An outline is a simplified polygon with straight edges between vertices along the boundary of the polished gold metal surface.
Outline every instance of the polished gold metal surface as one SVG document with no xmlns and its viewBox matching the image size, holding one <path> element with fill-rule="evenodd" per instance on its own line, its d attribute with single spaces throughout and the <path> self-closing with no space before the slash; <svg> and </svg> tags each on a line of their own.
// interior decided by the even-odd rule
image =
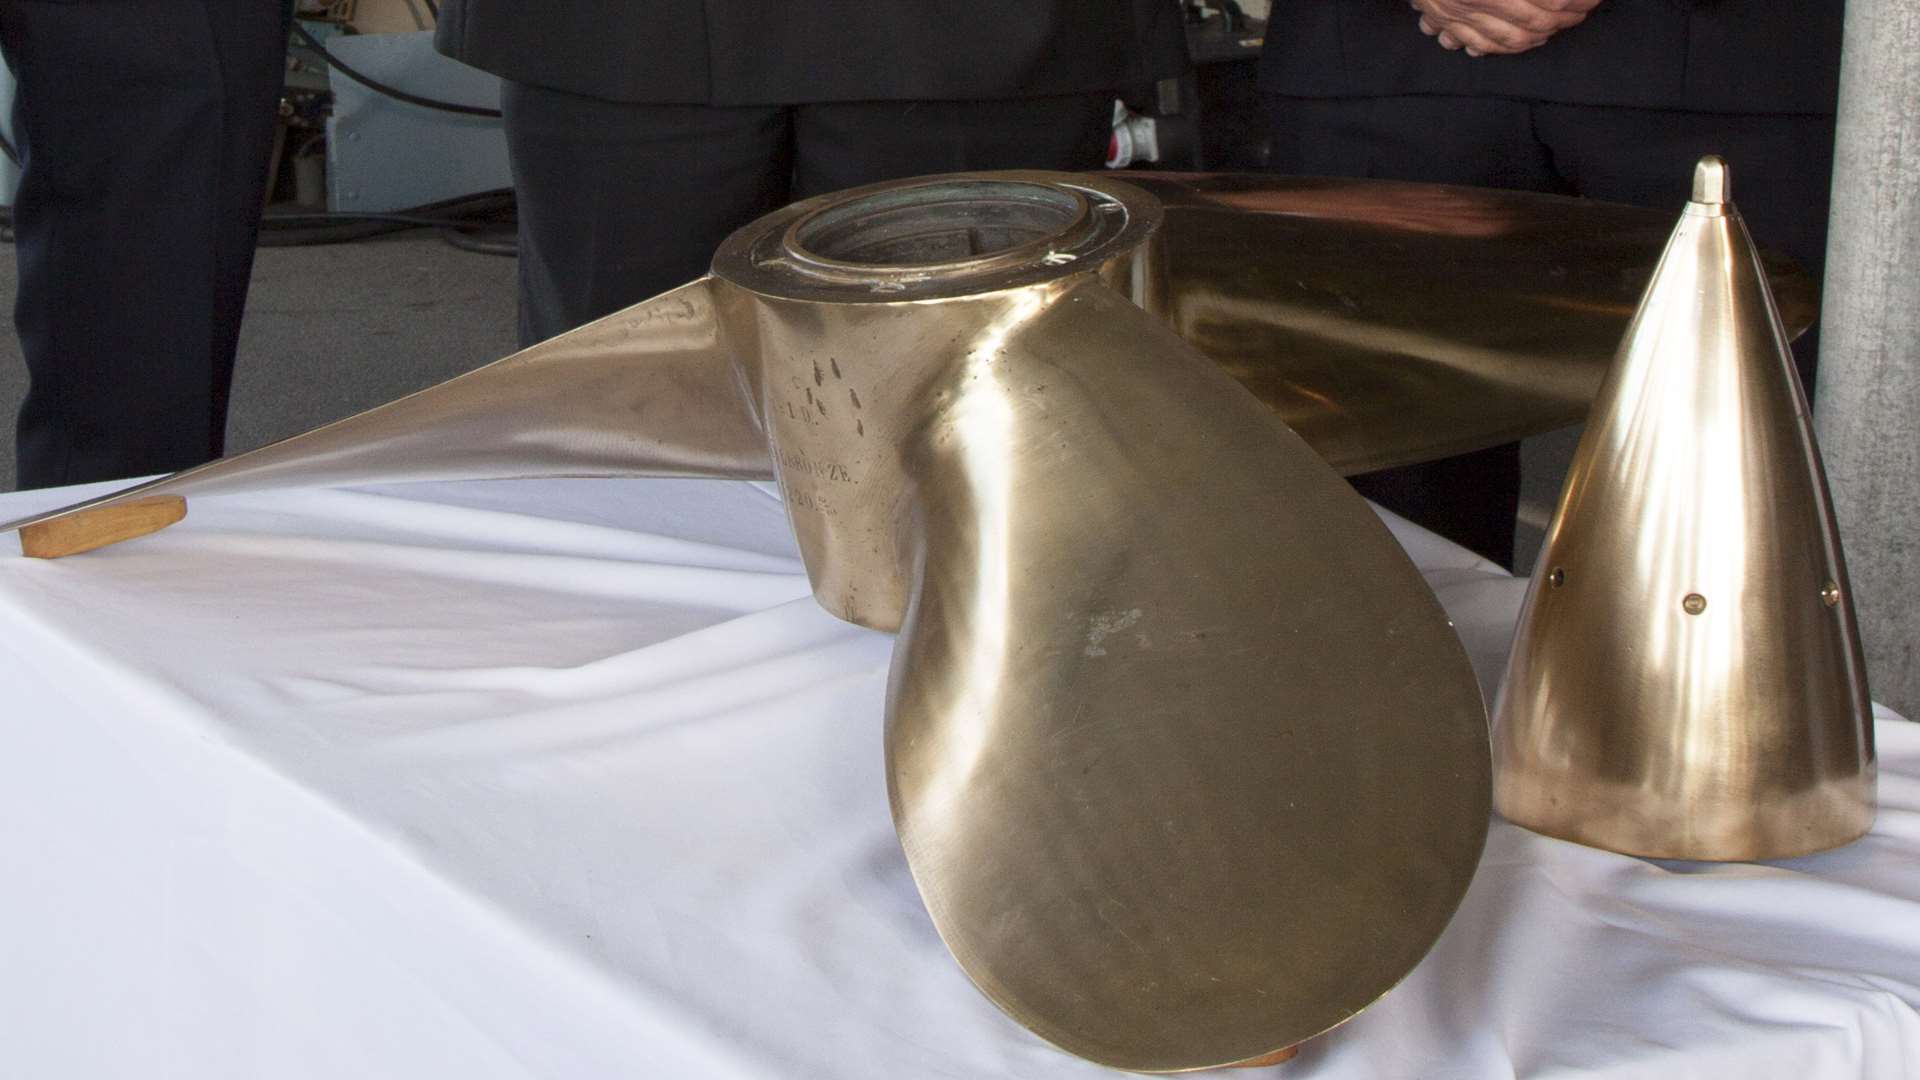
<svg viewBox="0 0 1920 1080">
<path fill-rule="evenodd" d="M 975 983 L 1012 1016 L 1073 1053 L 1135 1071 L 1177 1071 L 1259 1060 L 1349 1019 L 1413 968 L 1449 920 L 1475 869 L 1491 806 L 1485 713 L 1465 653 L 1421 578 L 1367 506 L 1265 407 L 1141 305 L 1168 290 L 1157 201 L 1112 178 L 999 173 L 883 185 L 792 206 L 734 235 L 716 257 L 714 276 L 443 386 L 288 442 L 93 503 L 301 480 L 662 471 L 719 476 L 775 469 L 817 598 L 837 616 L 899 633 L 886 713 L 888 787 L 907 860 L 940 933 Z"/>
<path fill-rule="evenodd" d="M 1159 198 L 1167 216 L 1164 310 L 1178 332 L 1222 365 L 1344 474 L 1433 459 L 1567 426 L 1582 420 L 1663 246 L 1672 219 L 1666 212 L 1539 194 L 1381 181 L 1223 174 L 1128 174 L 1124 177 Z M 1818 284 L 1789 262 L 1768 257 L 1767 266 L 1790 337 L 1810 326 L 1816 312 Z"/>
<path fill-rule="evenodd" d="M 1874 814 L 1874 753 L 1869 705 L 1845 568 L 1806 406 L 1752 242 L 1729 200 L 1725 165 L 1709 157 L 1698 168 L 1693 192 L 1592 411 L 1528 595 L 1496 716 L 1496 805 L 1510 820 L 1548 834 L 1636 855 L 1715 860 L 1779 858 L 1841 845 L 1867 832 Z"/>
</svg>

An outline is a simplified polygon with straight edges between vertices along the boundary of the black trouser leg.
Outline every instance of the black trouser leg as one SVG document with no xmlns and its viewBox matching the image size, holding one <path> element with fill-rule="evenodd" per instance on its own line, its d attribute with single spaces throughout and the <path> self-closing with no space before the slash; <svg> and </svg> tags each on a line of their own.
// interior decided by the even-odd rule
<svg viewBox="0 0 1920 1080">
<path fill-rule="evenodd" d="M 788 114 L 781 108 L 732 108 L 614 103 L 512 82 L 503 86 L 502 105 L 519 211 L 520 341 L 529 346 L 704 275 L 720 242 L 736 228 L 787 202 L 790 167 Z"/>
<path fill-rule="evenodd" d="M 795 109 L 795 197 L 805 197 L 881 181 L 934 173 L 1012 169 L 1086 170 L 1101 167 L 1111 132 L 1112 94 L 1085 94 L 1008 100 L 944 102 L 851 102 L 803 106 Z"/>
<path fill-rule="evenodd" d="M 535 343 L 690 280 L 707 271 L 714 250 L 730 232 L 797 197 L 924 173 L 977 169 L 1097 167 L 1104 151 L 1112 99 L 1104 95 L 988 102 L 872 102 L 784 107 L 727 108 L 607 102 L 511 82 L 503 90 L 503 110 L 520 211 L 521 344 Z"/>
<path fill-rule="evenodd" d="M 0 41 L 19 82 L 13 126 L 26 160 L 14 209 L 20 282 L 15 315 L 31 381 L 16 433 L 19 486 L 36 487 L 169 471 L 204 462 L 222 450 L 226 403 L 284 71 L 286 14 L 281 5 L 251 0 L 101 0 L 83 3 L 12 0 L 0 9 Z"/>
</svg>

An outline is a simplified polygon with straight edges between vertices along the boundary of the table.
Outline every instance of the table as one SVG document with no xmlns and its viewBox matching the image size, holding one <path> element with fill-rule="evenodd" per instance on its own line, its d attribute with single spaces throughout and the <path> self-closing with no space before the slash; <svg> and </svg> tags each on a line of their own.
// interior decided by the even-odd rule
<svg viewBox="0 0 1920 1080">
<path fill-rule="evenodd" d="M 1055 1051 L 993 1009 L 947 956 L 919 902 L 889 822 L 879 739 L 891 637 L 835 621 L 812 604 L 776 495 L 768 485 L 687 480 L 549 480 L 282 491 L 194 500 L 188 520 L 151 538 L 62 561 L 25 560 L 0 543 L 0 1076 L 226 1078 L 1085 1077 L 1117 1075 Z M 1920 726 L 1880 712 L 1881 816 L 1872 836 L 1837 852 L 1763 865 L 1657 864 L 1547 839 L 1496 819 L 1477 879 L 1427 961 L 1372 1009 L 1259 1077 L 1920 1076 Z M 1458 624 L 1484 684 L 1497 680 L 1525 583 L 1397 519 L 1390 523 Z M 100 491 L 102 487 L 0 495 L 4 520 Z"/>
</svg>

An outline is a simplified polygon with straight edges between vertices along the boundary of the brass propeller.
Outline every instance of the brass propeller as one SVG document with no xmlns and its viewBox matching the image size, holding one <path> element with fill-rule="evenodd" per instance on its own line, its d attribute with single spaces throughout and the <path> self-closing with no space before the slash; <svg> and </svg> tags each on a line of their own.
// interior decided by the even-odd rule
<svg viewBox="0 0 1920 1080">
<path fill-rule="evenodd" d="M 921 178 L 826 196 L 773 213 L 727 240 L 707 277 L 432 389 L 280 443 L 13 525 L 30 553 L 66 554 L 167 524 L 181 496 L 294 484 L 553 475 L 777 476 L 817 600 L 837 617 L 899 633 L 885 728 L 890 797 L 907 859 L 938 929 L 965 970 L 1010 1015 L 1071 1052 L 1126 1069 L 1172 1072 L 1259 1060 L 1346 1020 L 1405 976 L 1438 936 L 1471 880 L 1488 822 L 1490 781 L 1485 711 L 1462 648 L 1414 567 L 1336 471 L 1420 459 L 1575 420 L 1603 371 L 1665 234 L 1659 214 L 1561 200 L 1350 182 L 1012 173 Z"/>
</svg>

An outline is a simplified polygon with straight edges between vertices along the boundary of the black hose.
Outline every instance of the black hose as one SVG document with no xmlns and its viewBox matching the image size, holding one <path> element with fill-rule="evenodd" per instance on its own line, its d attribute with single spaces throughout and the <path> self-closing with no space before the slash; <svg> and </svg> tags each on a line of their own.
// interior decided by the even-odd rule
<svg viewBox="0 0 1920 1080">
<path fill-rule="evenodd" d="M 356 241 L 414 228 L 434 228 L 447 243 L 465 250 L 494 255 L 515 255 L 518 251 L 511 237 L 514 198 L 510 189 L 498 189 L 390 212 L 321 212 L 309 211 L 269 212 L 261 218 L 259 245 L 266 247 L 309 246 Z M 508 232 L 506 239 L 487 236 Z"/>
<path fill-rule="evenodd" d="M 332 67 L 351 79 L 382 95 L 413 105 L 457 114 L 496 118 L 502 115 L 498 109 L 454 103 L 425 97 L 396 88 L 365 75 L 341 61 L 296 20 L 292 25 L 293 34 L 310 48 L 321 53 Z"/>
</svg>

